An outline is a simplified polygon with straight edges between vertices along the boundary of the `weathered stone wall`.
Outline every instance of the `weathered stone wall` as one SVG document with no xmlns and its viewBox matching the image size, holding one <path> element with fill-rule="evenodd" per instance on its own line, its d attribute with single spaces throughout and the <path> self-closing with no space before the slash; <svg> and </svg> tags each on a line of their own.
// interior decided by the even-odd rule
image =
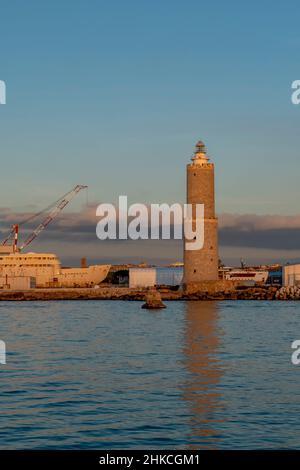
<svg viewBox="0 0 300 470">
<path fill-rule="evenodd" d="M 217 293 L 219 294 L 223 292 L 225 293 L 234 291 L 236 287 L 240 284 L 240 281 L 226 280 L 220 280 L 216 281 L 203 281 L 184 284 L 184 294 L 206 293 L 210 295 Z"/>
</svg>

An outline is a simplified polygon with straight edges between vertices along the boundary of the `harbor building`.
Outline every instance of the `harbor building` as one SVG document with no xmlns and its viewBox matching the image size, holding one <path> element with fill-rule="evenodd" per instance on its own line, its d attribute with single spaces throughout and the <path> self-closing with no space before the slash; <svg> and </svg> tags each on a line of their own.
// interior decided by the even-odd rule
<svg viewBox="0 0 300 470">
<path fill-rule="evenodd" d="M 198 250 L 186 250 L 184 247 L 184 285 L 186 289 L 201 287 L 205 281 L 218 281 L 218 232 L 217 219 L 215 215 L 214 163 L 209 161 L 204 143 L 198 140 L 192 160 L 187 166 L 187 203 L 194 206 L 197 204 L 204 204 L 204 246 Z M 193 210 L 193 230 L 196 224 L 195 213 Z"/>
<path fill-rule="evenodd" d="M 183 272 L 182 267 L 167 267 L 135 268 L 131 267 L 128 272 L 129 274 L 129 288 L 135 288 L 158 287 L 162 286 L 169 287 L 179 287 L 182 283 Z"/>
<path fill-rule="evenodd" d="M 288 264 L 282 267 L 282 285 L 284 286 L 299 287 L 300 285 L 300 265 L 299 263 L 297 264 Z"/>
</svg>

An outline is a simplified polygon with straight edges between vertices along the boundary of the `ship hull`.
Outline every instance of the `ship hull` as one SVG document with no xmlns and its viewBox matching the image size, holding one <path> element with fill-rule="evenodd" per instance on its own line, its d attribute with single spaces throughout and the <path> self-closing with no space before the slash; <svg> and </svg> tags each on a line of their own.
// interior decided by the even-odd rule
<svg viewBox="0 0 300 470">
<path fill-rule="evenodd" d="M 267 281 L 268 275 L 268 271 L 250 271 L 236 270 L 232 270 L 234 271 L 230 271 L 225 274 L 225 279 L 227 280 L 248 281 L 252 281 L 256 283 L 264 283 Z"/>
<path fill-rule="evenodd" d="M 92 287 L 101 283 L 106 277 L 110 269 L 110 265 L 95 265 L 87 268 L 62 268 L 57 280 L 58 287 Z"/>
</svg>

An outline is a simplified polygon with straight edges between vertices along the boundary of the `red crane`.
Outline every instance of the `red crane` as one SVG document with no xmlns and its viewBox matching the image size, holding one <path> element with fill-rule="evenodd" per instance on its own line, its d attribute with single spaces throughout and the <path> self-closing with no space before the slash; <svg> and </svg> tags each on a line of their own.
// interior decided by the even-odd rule
<svg viewBox="0 0 300 470">
<path fill-rule="evenodd" d="M 13 240 L 13 252 L 20 251 L 27 246 L 49 225 L 65 207 L 80 191 L 88 187 L 84 185 L 76 185 L 74 188 L 45 209 L 31 216 L 24 221 L 18 224 L 14 224 L 9 234 L 2 243 L 3 246 L 9 244 L 9 241 Z M 48 214 L 43 220 L 36 228 L 25 240 L 22 244 L 19 249 L 17 247 L 18 240 L 19 226 L 25 224 L 43 214 L 50 210 Z"/>
</svg>

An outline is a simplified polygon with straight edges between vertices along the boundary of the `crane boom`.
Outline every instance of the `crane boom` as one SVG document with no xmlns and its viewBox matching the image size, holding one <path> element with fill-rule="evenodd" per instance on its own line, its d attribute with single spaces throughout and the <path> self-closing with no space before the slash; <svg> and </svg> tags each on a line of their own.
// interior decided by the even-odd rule
<svg viewBox="0 0 300 470">
<path fill-rule="evenodd" d="M 47 227 L 57 216 L 64 208 L 76 195 L 78 193 L 83 189 L 88 187 L 84 185 L 76 185 L 72 190 L 65 195 L 63 197 L 51 211 L 47 216 L 37 227 L 26 239 L 20 247 L 20 251 L 27 246 Z"/>
</svg>

